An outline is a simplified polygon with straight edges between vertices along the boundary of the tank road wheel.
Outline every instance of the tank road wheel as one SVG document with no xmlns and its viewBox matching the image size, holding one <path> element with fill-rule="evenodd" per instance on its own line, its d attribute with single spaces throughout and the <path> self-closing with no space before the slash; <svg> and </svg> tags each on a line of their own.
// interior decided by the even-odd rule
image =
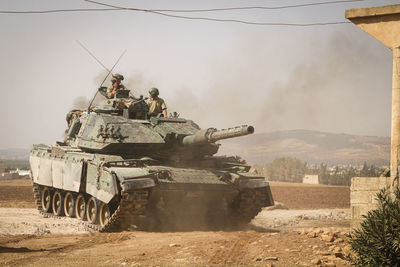
<svg viewBox="0 0 400 267">
<path fill-rule="evenodd" d="M 73 195 L 71 192 L 67 192 L 64 198 L 64 212 L 66 216 L 71 217 L 75 217 L 75 200 Z"/>
<path fill-rule="evenodd" d="M 76 199 L 75 204 L 75 214 L 78 219 L 85 220 L 86 218 L 86 203 L 85 198 L 83 194 L 79 194 Z"/>
<path fill-rule="evenodd" d="M 65 215 L 64 214 L 64 210 L 63 206 L 64 202 L 63 195 L 61 191 L 58 190 L 54 192 L 52 202 L 52 206 L 53 214 L 59 216 Z"/>
<path fill-rule="evenodd" d="M 87 207 L 87 220 L 91 223 L 95 224 L 97 222 L 98 218 L 98 205 L 96 199 L 93 197 L 92 197 L 88 200 Z"/>
<path fill-rule="evenodd" d="M 99 221 L 101 226 L 103 227 L 108 223 L 111 216 L 110 210 L 108 204 L 102 202 L 100 207 L 99 214 Z"/>
<path fill-rule="evenodd" d="M 51 192 L 48 187 L 44 187 L 42 191 L 41 198 L 41 206 L 43 211 L 49 213 L 51 212 L 51 202 L 52 197 L 51 196 Z"/>
</svg>

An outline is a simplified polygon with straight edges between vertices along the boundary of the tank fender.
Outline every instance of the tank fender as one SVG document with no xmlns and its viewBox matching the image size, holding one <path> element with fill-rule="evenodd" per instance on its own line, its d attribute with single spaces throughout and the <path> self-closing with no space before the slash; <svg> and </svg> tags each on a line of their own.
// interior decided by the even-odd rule
<svg viewBox="0 0 400 267">
<path fill-rule="evenodd" d="M 237 181 L 237 186 L 240 188 L 238 189 L 252 188 L 250 189 L 256 188 L 260 188 L 269 186 L 269 183 L 263 179 L 241 179 Z"/>
<path fill-rule="evenodd" d="M 113 167 L 109 170 L 117 177 L 121 187 L 124 190 L 130 190 L 143 189 L 153 187 L 156 185 L 157 177 L 157 172 L 155 172 L 145 168 L 123 168 Z"/>
<path fill-rule="evenodd" d="M 248 188 L 252 188 L 250 189 L 256 188 L 269 187 L 269 183 L 267 181 L 266 182 L 264 177 L 258 176 L 249 175 L 248 173 L 230 173 L 231 179 L 231 180 L 235 186 L 237 186 L 239 190 L 242 190 Z"/>
<path fill-rule="evenodd" d="M 75 192 L 79 192 L 83 173 L 83 160 L 67 156 L 61 157 L 54 156 L 49 152 L 50 146 L 45 150 L 40 150 L 33 147 L 30 156 L 30 163 L 33 182 L 42 185 Z"/>
<path fill-rule="evenodd" d="M 136 179 L 129 180 L 125 180 L 125 181 L 121 183 L 121 188 L 125 191 L 133 190 L 142 189 L 153 187 L 155 186 L 155 182 L 154 179 L 150 178 L 134 178 Z"/>
</svg>

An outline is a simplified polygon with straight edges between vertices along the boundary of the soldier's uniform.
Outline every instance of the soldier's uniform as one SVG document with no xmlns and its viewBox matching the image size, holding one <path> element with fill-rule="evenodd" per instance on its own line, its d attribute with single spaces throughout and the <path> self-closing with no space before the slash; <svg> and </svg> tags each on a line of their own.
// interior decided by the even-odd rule
<svg viewBox="0 0 400 267">
<path fill-rule="evenodd" d="M 118 81 L 120 82 L 125 79 L 124 78 L 123 75 L 117 73 L 112 75 L 112 79 L 111 80 L 112 84 L 107 88 L 106 92 L 107 98 L 112 98 L 115 96 L 112 93 L 114 89 L 114 88 L 113 84 Z M 121 82 L 118 86 L 117 91 L 125 89 L 124 85 L 121 84 Z"/>
<path fill-rule="evenodd" d="M 112 92 L 114 89 L 113 85 L 109 85 L 111 86 L 107 87 L 106 93 L 108 98 L 110 98 L 110 99 L 114 97 L 112 94 Z M 125 86 L 121 84 L 120 84 L 117 89 L 118 90 L 124 90 L 125 88 Z"/>
<path fill-rule="evenodd" d="M 152 116 L 157 116 L 158 114 L 162 114 L 163 110 L 167 109 L 166 105 L 163 99 L 158 97 L 156 99 L 152 98 L 151 98 L 147 100 L 147 104 L 149 108 L 149 115 Z"/>
</svg>

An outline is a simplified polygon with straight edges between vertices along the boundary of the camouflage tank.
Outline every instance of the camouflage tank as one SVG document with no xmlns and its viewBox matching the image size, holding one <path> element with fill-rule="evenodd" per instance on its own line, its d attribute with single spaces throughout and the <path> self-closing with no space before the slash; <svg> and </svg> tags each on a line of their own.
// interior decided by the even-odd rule
<svg viewBox="0 0 400 267">
<path fill-rule="evenodd" d="M 251 134 L 255 129 L 251 126 L 243 126 L 222 130 L 212 128 L 202 129 L 194 122 L 174 116 L 169 118 L 147 116 L 148 109 L 143 98 L 137 99 L 129 97 L 127 90 L 120 90 L 113 99 L 106 99 L 99 105 L 86 111 L 74 110 L 67 115 L 68 127 L 65 140 L 52 146 L 40 145 L 33 145 L 30 155 L 30 161 L 34 195 L 38 210 L 45 216 L 69 216 L 82 220 L 91 228 L 98 231 L 116 231 L 131 228 L 158 230 L 198 226 L 216 228 L 246 224 L 259 213 L 262 208 L 274 204 L 269 185 L 262 176 L 249 174 L 250 166 L 237 157 L 227 157 L 215 156 L 219 147 L 218 140 Z M 131 102 L 128 109 L 124 103 Z"/>
</svg>

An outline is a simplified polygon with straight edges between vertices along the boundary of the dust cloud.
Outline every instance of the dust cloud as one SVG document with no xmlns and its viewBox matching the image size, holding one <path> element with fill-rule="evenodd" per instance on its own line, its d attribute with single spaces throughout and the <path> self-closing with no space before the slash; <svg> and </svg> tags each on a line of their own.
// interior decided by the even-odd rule
<svg viewBox="0 0 400 267">
<path fill-rule="evenodd" d="M 279 48 L 273 46 L 263 47 L 265 37 L 252 36 L 251 41 L 236 49 L 242 52 L 221 64 L 215 64 L 210 68 L 213 74 L 209 87 L 204 91 L 194 88 L 177 90 L 176 94 L 168 100 L 171 106 L 187 117 L 195 120 L 203 127 L 227 127 L 244 124 L 253 124 L 258 132 L 266 132 L 293 129 L 304 129 L 355 134 L 387 136 L 390 132 L 391 74 L 391 54 L 390 50 L 375 43 L 367 42 L 366 37 L 356 38 L 344 32 L 336 32 L 323 39 L 315 39 L 310 35 L 303 38 L 310 38 L 302 48 L 295 45 Z M 382 117 L 388 119 L 382 121 Z"/>
<path fill-rule="evenodd" d="M 167 87 L 160 87 L 161 95 L 167 103 L 169 112 L 177 111 L 182 117 L 193 120 L 203 128 L 211 127 L 224 128 L 246 124 L 254 125 L 257 133 L 295 129 L 302 129 L 351 134 L 388 136 L 390 132 L 391 72 L 392 63 L 390 50 L 371 40 L 363 32 L 358 36 L 352 36 L 344 30 L 322 35 L 310 34 L 294 38 L 284 46 L 279 40 L 274 43 L 266 40 L 275 38 L 256 35 L 241 37 L 242 43 L 232 45 L 231 52 L 209 63 L 209 76 L 205 86 L 195 81 L 187 86 L 177 86 L 178 82 Z M 148 89 L 157 85 L 158 80 L 150 80 L 145 73 L 122 73 L 125 77 L 123 84 L 136 96 L 143 94 L 146 98 Z M 95 84 L 101 84 L 108 72 L 103 71 L 94 78 Z M 82 107 L 82 103 L 89 103 L 82 96 L 74 99 L 74 107 Z M 297 45 L 292 43 L 297 38 L 304 38 Z M 105 81 L 104 86 L 110 85 L 110 76 Z M 102 100 L 103 96 L 96 96 L 95 103 Z M 176 77 L 176 81 L 185 80 L 184 77 Z"/>
</svg>

